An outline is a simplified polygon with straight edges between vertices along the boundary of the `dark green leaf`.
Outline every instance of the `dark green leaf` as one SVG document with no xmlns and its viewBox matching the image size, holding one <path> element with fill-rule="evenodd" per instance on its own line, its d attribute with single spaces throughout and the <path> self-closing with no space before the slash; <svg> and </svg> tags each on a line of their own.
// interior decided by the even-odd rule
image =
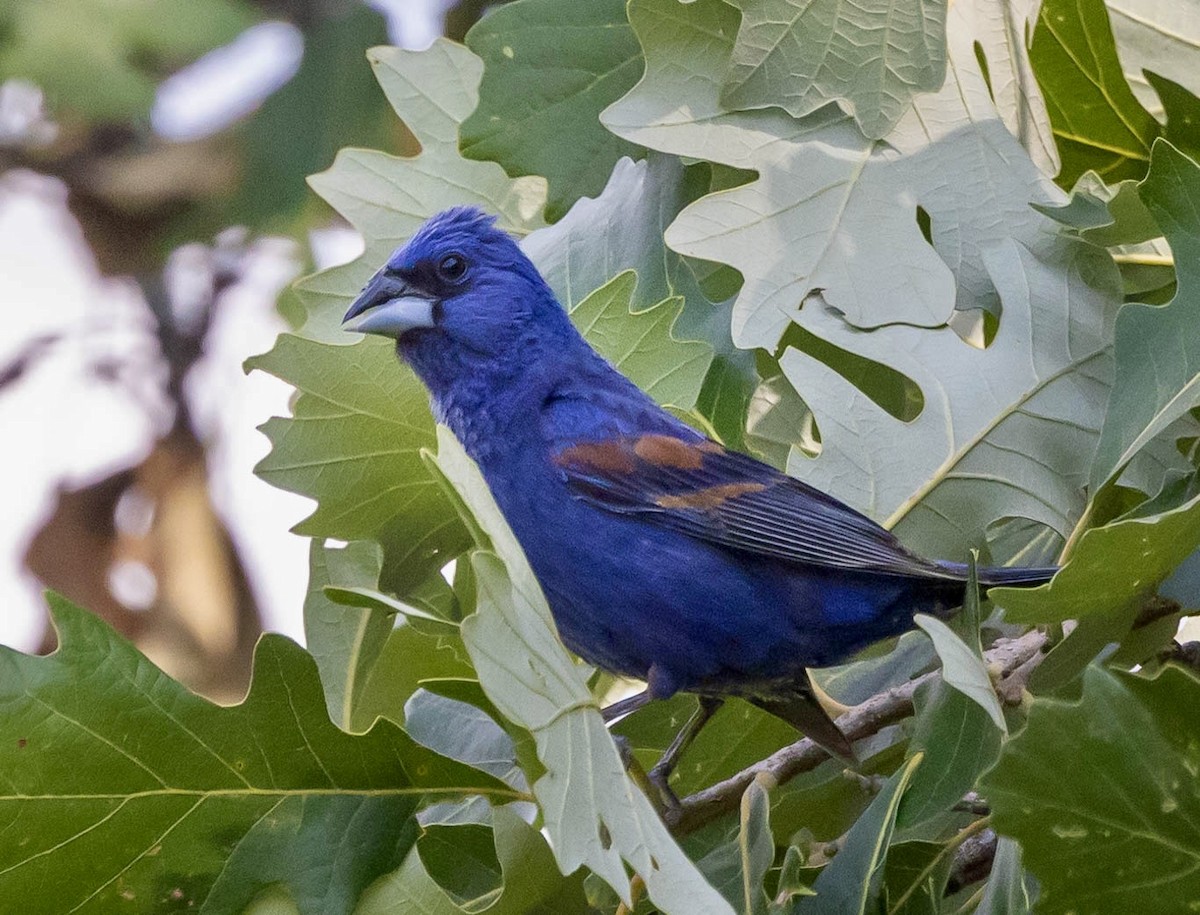
<svg viewBox="0 0 1200 915">
<path fill-rule="evenodd" d="M 722 893 L 739 915 L 767 915 L 768 901 L 763 882 L 774 858 L 774 845 L 769 823 L 769 805 L 767 791 L 757 780 L 746 788 L 741 800 L 738 829 L 728 841 L 719 845 L 697 862 L 698 867 L 712 885 Z"/>
<path fill-rule="evenodd" d="M 417 842 L 417 850 L 426 871 L 459 906 L 474 911 L 486 909 L 502 893 L 503 879 L 490 828 L 475 824 L 465 824 L 450 826 L 427 826 Z"/>
<path fill-rule="evenodd" d="M 1000 751 L 1001 734 L 984 708 L 963 693 L 940 681 L 918 695 L 916 727 L 909 745 L 909 753 L 923 753 L 924 759 L 914 776 L 900 809 L 897 824 L 903 828 L 918 825 L 946 812 L 974 787 L 979 775 L 991 766 Z"/>
<path fill-rule="evenodd" d="M 895 844 L 888 850 L 885 877 L 888 905 L 886 910 L 889 915 L 941 915 L 943 896 L 953 862 L 953 854 L 946 854 L 946 848 L 942 843 L 926 841 L 910 841 Z M 902 803 L 900 817 L 909 803 L 907 795 Z"/>
<path fill-rule="evenodd" d="M 1200 159 L 1200 98 L 1178 83 L 1148 70 L 1145 75 L 1161 101 L 1167 121 L 1162 136 L 1181 152 L 1193 159 Z"/>
<path fill-rule="evenodd" d="M 1027 879 L 1021 863 L 1022 858 L 1020 845 L 1012 839 L 1002 836 L 998 840 L 990 874 L 977 910 L 977 915 L 1030 915 L 1032 908 L 1032 900 L 1027 884 Z"/>
<path fill-rule="evenodd" d="M 1135 98 L 1122 72 L 1104 0 L 1044 0 L 1030 53 L 1041 86 L 1063 163 L 1058 182 L 1071 187 L 1085 171 L 1093 170 L 1110 183 L 1127 178 L 1139 178 L 1145 173 L 1153 140 L 1159 135 L 1159 125 Z"/>
<path fill-rule="evenodd" d="M 642 72 L 641 51 L 625 16 L 625 0 L 589 0 L 585 3 L 563 3 L 558 0 L 519 0 L 495 8 L 469 31 L 465 42 L 485 63 L 478 108 L 461 125 L 460 146 L 467 158 L 497 161 L 512 175 L 541 175 L 549 180 L 548 218 L 557 221 L 579 197 L 599 195 L 620 156 L 636 157 L 642 150 L 607 131 L 599 122 L 599 113 L 633 86 Z"/>
<path fill-rule="evenodd" d="M 842 915 L 865 915 L 878 907 L 884 888 L 884 868 L 900 802 L 922 757 L 916 755 L 908 760 L 893 776 L 850 830 L 840 851 L 821 872 L 813 887 L 816 895 L 801 899 L 796 911 L 801 915 L 824 915 L 831 913 Z"/>
<path fill-rule="evenodd" d="M 361 737 L 345 734 L 330 723 L 313 660 L 288 639 L 266 635 L 257 648 L 252 686 L 243 704 L 224 709 L 186 691 L 91 615 L 54 596 L 52 606 L 61 647 L 50 657 L 30 657 L 0 649 L 0 705 L 5 709 L 0 764 L 6 786 L 0 793 L 0 820 L 8 824 L 7 841 L 0 843 L 0 899 L 22 899 L 29 912 L 153 912 L 190 907 L 236 912 L 271 883 L 284 886 L 305 914 L 347 913 L 367 883 L 396 865 L 416 835 L 412 816 L 421 797 L 482 792 L 506 800 L 516 794 L 499 780 L 423 749 L 392 723 L 382 721 Z"/>
<path fill-rule="evenodd" d="M 1184 912 L 1200 897 L 1200 734 L 1195 711 L 1200 705 L 1200 680 L 1178 668 L 1167 668 L 1154 680 L 1114 674 L 1093 666 L 1085 673 L 1083 699 L 1076 704 L 1038 698 L 1033 704 L 1025 730 L 1007 743 L 997 767 L 986 777 L 983 788 L 992 805 L 995 829 L 1021 842 L 1025 863 L 1040 882 L 1039 913 L 1139 911 Z"/>
</svg>

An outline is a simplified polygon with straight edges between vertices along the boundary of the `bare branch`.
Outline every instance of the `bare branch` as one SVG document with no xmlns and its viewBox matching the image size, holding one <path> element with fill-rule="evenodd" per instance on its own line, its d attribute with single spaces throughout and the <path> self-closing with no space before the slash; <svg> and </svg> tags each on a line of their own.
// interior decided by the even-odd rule
<svg viewBox="0 0 1200 915">
<path fill-rule="evenodd" d="M 805 737 L 727 779 L 683 799 L 678 809 L 668 812 L 668 825 L 677 834 L 689 833 L 724 814 L 737 809 L 743 793 L 756 776 L 763 773 L 776 784 L 781 784 L 802 773 L 813 769 L 828 758 L 828 754 Z M 913 695 L 922 685 L 940 678 L 940 672 L 931 672 L 874 696 L 842 715 L 837 723 L 852 742 L 871 736 L 914 713 Z M 1016 639 L 999 641 L 985 653 L 986 663 L 1000 675 L 999 691 L 1002 698 L 1009 703 L 1019 702 L 1028 676 L 1040 661 L 1047 638 L 1044 633 L 1034 630 Z"/>
</svg>

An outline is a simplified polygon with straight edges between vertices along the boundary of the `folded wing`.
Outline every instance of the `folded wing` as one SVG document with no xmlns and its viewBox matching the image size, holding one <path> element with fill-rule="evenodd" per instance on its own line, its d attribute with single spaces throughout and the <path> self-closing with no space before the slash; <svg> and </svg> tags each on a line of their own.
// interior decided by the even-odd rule
<svg viewBox="0 0 1200 915">
<path fill-rule="evenodd" d="M 733 550 L 796 564 L 904 576 L 962 581 L 966 570 L 926 560 L 906 550 L 891 533 L 839 501 L 744 454 L 731 451 L 708 439 L 687 440 L 672 435 L 650 434 L 559 446 L 552 458 L 577 496 L 605 509 L 622 514 L 635 514 L 671 529 Z"/>
</svg>

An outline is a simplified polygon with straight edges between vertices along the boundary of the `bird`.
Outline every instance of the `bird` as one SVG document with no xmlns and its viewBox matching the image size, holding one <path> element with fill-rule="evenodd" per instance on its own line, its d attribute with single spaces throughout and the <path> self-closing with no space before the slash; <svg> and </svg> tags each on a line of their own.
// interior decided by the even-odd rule
<svg viewBox="0 0 1200 915">
<path fill-rule="evenodd" d="M 584 660 L 606 671 L 646 682 L 645 692 L 605 709 L 606 720 L 683 691 L 699 696 L 699 707 L 649 774 L 668 803 L 675 801 L 666 780 L 681 754 L 726 696 L 739 696 L 788 722 L 833 754 L 853 760 L 853 747 L 817 699 L 808 670 L 843 662 L 868 645 L 912 628 L 914 613 L 948 614 L 961 605 L 969 570 L 963 563 L 925 559 L 906 548 L 891 532 L 835 498 L 749 455 L 728 448 L 663 409 L 588 344 L 533 263 L 493 217 L 475 207 L 454 207 L 430 217 L 375 273 L 344 315 L 344 330 L 386 336 L 429 391 L 433 415 L 450 429 L 479 468 L 543 590 L 563 642 Z M 1049 580 L 1055 568 L 984 567 L 977 570 L 980 586 L 1033 586 Z"/>
</svg>

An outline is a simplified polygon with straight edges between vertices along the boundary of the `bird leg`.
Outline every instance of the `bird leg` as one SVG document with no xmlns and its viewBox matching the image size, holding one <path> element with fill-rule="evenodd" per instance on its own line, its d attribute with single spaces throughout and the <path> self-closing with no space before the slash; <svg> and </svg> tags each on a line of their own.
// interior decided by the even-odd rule
<svg viewBox="0 0 1200 915">
<path fill-rule="evenodd" d="M 668 784 L 669 777 L 680 758 L 708 721 L 722 705 L 724 700 L 718 697 L 700 696 L 698 708 L 682 728 L 659 760 L 647 774 L 648 780 L 657 788 L 668 811 L 677 810 L 680 806 L 680 801 Z"/>
<path fill-rule="evenodd" d="M 641 692 L 617 701 L 603 708 L 602 715 L 604 721 L 609 724 L 645 706 L 655 698 L 647 688 Z"/>
</svg>

